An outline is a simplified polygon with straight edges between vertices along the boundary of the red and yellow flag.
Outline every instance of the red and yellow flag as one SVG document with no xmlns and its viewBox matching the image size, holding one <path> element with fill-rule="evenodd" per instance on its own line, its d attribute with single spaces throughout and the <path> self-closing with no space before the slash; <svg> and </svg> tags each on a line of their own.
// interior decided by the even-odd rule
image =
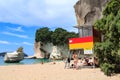
<svg viewBox="0 0 120 80">
<path fill-rule="evenodd" d="M 89 48 L 93 48 L 93 36 L 87 36 L 89 37 L 77 38 L 70 38 L 69 41 L 69 49 L 80 49 Z"/>
</svg>

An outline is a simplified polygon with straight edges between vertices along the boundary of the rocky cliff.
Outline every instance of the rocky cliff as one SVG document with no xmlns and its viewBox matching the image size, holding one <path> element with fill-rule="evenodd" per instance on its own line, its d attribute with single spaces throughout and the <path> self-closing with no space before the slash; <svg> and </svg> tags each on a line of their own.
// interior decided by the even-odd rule
<svg viewBox="0 0 120 80">
<path fill-rule="evenodd" d="M 110 1 L 111 0 L 79 0 L 74 6 L 75 11 L 77 20 L 77 24 L 78 22 L 77 26 L 86 25 L 93 25 L 94 22 L 98 19 L 102 17 L 102 11 L 106 4 L 106 3 Z"/>
<path fill-rule="evenodd" d="M 42 46 L 42 43 L 40 42 L 35 42 L 34 45 L 34 49 L 35 53 L 33 57 L 38 58 L 44 58 L 44 56 L 41 50 L 40 50 Z"/>
<path fill-rule="evenodd" d="M 48 43 L 44 44 L 41 42 L 35 42 L 34 44 L 34 48 L 35 54 L 32 56 L 28 58 L 35 58 L 33 57 L 38 58 L 50 58 L 48 57 L 52 58 L 53 56 L 57 59 L 59 59 L 67 55 L 68 51 L 67 46 L 66 45 L 60 46 L 55 46 L 51 43 Z"/>
</svg>

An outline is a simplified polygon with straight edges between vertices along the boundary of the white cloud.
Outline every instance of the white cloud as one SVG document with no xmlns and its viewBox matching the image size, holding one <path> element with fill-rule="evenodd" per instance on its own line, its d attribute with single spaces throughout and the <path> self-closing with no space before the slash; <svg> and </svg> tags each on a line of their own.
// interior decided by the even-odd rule
<svg viewBox="0 0 120 80">
<path fill-rule="evenodd" d="M 0 40 L 0 44 L 8 44 L 17 45 L 21 46 L 19 45 L 24 45 L 33 46 L 33 43 L 25 42 L 18 42 L 20 43 L 16 42 L 10 42 L 2 40 Z"/>
<path fill-rule="evenodd" d="M 1 11 L 0 16 L 1 14 L 0 18 L 0 21 L 3 22 L 7 22 L 20 24 L 30 26 L 35 26 L 33 25 L 39 26 L 37 25 L 42 26 L 58 26 L 71 25 L 75 25 L 76 21 L 75 17 L 74 8 L 73 9 L 74 4 L 79 0 L 0 0 L 0 13 Z"/>
<path fill-rule="evenodd" d="M 10 44 L 10 42 L 6 41 L 0 40 L 0 44 Z"/>
<path fill-rule="evenodd" d="M 15 43 L 11 43 L 14 45 L 20 45 L 20 43 L 14 42 Z"/>
<path fill-rule="evenodd" d="M 30 45 L 28 46 L 33 46 L 33 44 L 28 42 L 24 42 L 21 44 Z"/>
<path fill-rule="evenodd" d="M 9 32 L 3 32 L 1 33 L 7 35 L 11 36 L 15 36 L 16 37 L 29 39 L 30 38 L 26 35 L 22 35 Z"/>
<path fill-rule="evenodd" d="M 18 46 L 24 45 L 33 46 L 33 43 L 25 42 L 18 42 L 20 43 L 16 42 L 13 42 L 12 45 L 20 45 Z"/>
<path fill-rule="evenodd" d="M 6 27 L 9 29 L 13 31 L 24 32 L 24 31 L 21 26 L 20 26 L 16 28 Z"/>
</svg>

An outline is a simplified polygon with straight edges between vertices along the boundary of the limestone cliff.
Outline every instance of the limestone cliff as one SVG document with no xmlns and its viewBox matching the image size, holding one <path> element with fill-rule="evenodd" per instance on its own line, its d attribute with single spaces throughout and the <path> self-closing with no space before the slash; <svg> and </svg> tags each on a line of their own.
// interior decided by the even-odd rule
<svg viewBox="0 0 120 80">
<path fill-rule="evenodd" d="M 44 57 L 40 49 L 41 47 L 41 42 L 35 42 L 34 45 L 34 50 L 35 52 L 34 57 L 37 58 L 43 58 Z"/>
<path fill-rule="evenodd" d="M 35 42 L 34 45 L 34 53 L 35 51 L 34 56 L 30 57 L 31 58 L 35 58 L 33 57 L 38 58 L 52 58 L 53 56 L 57 59 L 59 59 L 65 56 L 66 56 L 66 55 L 68 52 L 67 46 L 63 45 L 64 46 L 55 46 L 51 43 L 48 43 L 44 44 L 41 42 Z"/>
<path fill-rule="evenodd" d="M 77 20 L 77 24 L 78 22 L 77 26 L 86 25 L 93 25 L 96 20 L 102 17 L 102 11 L 108 1 L 111 1 L 109 0 L 79 0 L 74 6 L 75 11 Z"/>
</svg>

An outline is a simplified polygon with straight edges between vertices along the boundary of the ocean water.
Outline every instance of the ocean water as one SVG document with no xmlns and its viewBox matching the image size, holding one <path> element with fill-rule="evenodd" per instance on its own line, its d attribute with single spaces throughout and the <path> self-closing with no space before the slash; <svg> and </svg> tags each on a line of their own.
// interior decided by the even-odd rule
<svg viewBox="0 0 120 80">
<path fill-rule="evenodd" d="M 0 66 L 9 65 L 22 65 L 31 64 L 35 64 L 43 62 L 46 63 L 51 61 L 48 59 L 24 59 L 18 63 L 5 63 L 4 61 L 4 57 L 0 57 Z"/>
</svg>

